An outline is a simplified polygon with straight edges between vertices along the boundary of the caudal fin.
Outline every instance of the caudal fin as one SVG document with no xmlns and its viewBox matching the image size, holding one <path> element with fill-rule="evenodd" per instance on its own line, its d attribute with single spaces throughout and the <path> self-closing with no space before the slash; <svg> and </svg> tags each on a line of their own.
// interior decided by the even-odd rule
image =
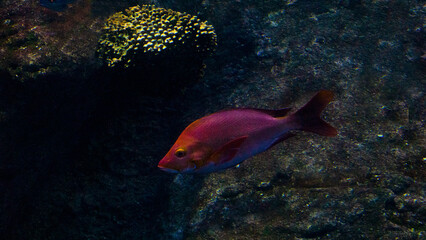
<svg viewBox="0 0 426 240">
<path fill-rule="evenodd" d="M 321 113 L 329 103 L 333 100 L 334 96 L 333 92 L 326 90 L 321 90 L 305 105 L 303 107 L 293 114 L 297 123 L 300 127 L 300 130 L 308 131 L 316 133 L 320 135 L 327 136 L 331 137 L 337 135 L 337 130 L 319 117 Z"/>
</svg>

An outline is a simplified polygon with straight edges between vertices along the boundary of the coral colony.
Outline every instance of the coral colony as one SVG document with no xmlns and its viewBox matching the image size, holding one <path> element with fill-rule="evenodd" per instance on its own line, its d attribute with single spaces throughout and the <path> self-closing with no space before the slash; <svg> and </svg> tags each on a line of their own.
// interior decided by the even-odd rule
<svg viewBox="0 0 426 240">
<path fill-rule="evenodd" d="M 154 7 L 153 5 L 132 6 L 122 12 L 117 12 L 108 18 L 103 29 L 104 33 L 99 41 L 99 46 L 98 50 L 99 57 L 105 60 L 110 68 L 119 65 L 128 67 L 134 64 L 132 61 L 140 54 L 150 54 L 157 55 L 163 52 L 179 50 L 181 52 L 193 52 L 202 56 L 211 54 L 216 49 L 216 35 L 213 26 L 207 24 L 196 17 L 189 14 L 179 12 L 168 9 Z"/>
</svg>

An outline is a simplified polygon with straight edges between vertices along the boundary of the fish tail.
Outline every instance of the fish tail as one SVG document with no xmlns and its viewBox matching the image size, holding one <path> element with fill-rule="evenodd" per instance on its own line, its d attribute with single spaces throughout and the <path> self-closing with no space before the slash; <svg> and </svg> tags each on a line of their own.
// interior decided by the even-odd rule
<svg viewBox="0 0 426 240">
<path fill-rule="evenodd" d="M 334 97 L 334 92 L 326 90 L 321 90 L 306 104 L 296 112 L 292 116 L 296 122 L 296 124 L 300 130 L 308 131 L 324 136 L 330 136 L 328 137 L 336 136 L 338 132 L 335 128 L 320 118 L 322 112 L 328 104 L 332 101 Z"/>
</svg>

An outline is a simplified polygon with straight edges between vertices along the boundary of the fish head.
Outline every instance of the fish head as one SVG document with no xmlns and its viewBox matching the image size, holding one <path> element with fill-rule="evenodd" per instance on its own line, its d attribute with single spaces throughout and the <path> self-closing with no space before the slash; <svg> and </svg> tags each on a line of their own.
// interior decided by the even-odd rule
<svg viewBox="0 0 426 240">
<path fill-rule="evenodd" d="M 178 140 L 172 147 L 159 163 L 158 166 L 161 170 L 168 172 L 175 173 L 192 173 L 203 167 L 205 165 L 206 161 L 211 154 L 211 149 L 205 144 L 195 141 L 192 139 L 185 139 L 179 138 Z"/>
</svg>

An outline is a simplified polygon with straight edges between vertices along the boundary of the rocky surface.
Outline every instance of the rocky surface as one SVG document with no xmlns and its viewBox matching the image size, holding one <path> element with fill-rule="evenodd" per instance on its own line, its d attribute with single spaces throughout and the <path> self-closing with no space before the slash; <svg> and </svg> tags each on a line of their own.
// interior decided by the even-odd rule
<svg viewBox="0 0 426 240">
<path fill-rule="evenodd" d="M 425 184 L 424 79 L 425 71 L 423 22 L 425 10 L 422 1 L 359 1 L 355 0 L 315 1 L 300 0 L 240 1 L 173 1 L 75 1 L 65 12 L 55 12 L 39 7 L 36 1 L 0 1 L 0 70 L 0 235 L 12 239 L 394 239 L 423 239 L 425 234 Z M 136 83 L 119 78 L 119 74 L 107 74 L 94 55 L 103 20 L 110 14 L 135 4 L 152 4 L 197 15 L 214 26 L 219 39 L 217 53 L 206 61 L 205 77 L 198 83 L 182 89 L 166 86 L 168 95 L 144 91 L 144 82 Z M 326 138 L 307 133 L 301 133 L 268 151 L 243 162 L 239 167 L 208 175 L 174 175 L 159 171 L 155 166 L 186 125 L 200 117 L 223 108 L 244 106 L 268 108 L 299 107 L 319 89 L 330 89 L 336 93 L 336 100 L 325 110 L 324 117 L 340 131 L 336 138 Z"/>
</svg>

